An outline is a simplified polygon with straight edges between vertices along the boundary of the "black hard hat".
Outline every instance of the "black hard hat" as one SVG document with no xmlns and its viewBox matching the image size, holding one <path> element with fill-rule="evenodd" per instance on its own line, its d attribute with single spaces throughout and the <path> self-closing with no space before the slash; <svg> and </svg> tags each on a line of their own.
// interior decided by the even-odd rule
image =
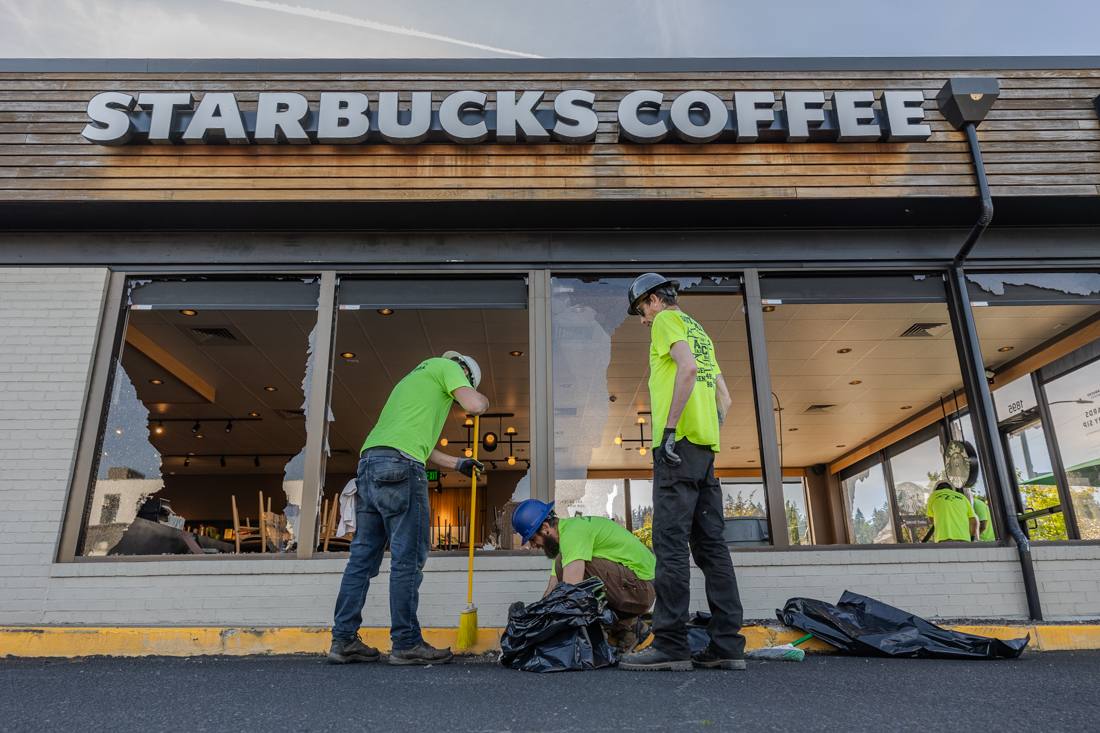
<svg viewBox="0 0 1100 733">
<path fill-rule="evenodd" d="M 670 280 L 657 273 L 648 273 L 640 276 L 634 280 L 630 286 L 628 295 L 629 299 L 628 315 L 641 315 L 636 306 L 641 300 L 655 291 L 665 286 L 669 286 L 675 291 L 679 291 L 679 281 Z"/>
</svg>

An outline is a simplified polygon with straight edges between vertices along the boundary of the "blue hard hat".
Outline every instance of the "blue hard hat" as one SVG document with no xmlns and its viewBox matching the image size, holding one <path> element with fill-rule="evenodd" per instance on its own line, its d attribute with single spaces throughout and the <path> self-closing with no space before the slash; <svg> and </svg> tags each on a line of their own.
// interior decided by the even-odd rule
<svg viewBox="0 0 1100 733">
<path fill-rule="evenodd" d="M 531 537 L 536 533 L 551 512 L 554 502 L 547 504 L 537 500 L 531 499 L 521 502 L 515 509 L 512 516 L 512 526 L 516 533 L 520 535 L 524 544 L 530 541 Z"/>
</svg>

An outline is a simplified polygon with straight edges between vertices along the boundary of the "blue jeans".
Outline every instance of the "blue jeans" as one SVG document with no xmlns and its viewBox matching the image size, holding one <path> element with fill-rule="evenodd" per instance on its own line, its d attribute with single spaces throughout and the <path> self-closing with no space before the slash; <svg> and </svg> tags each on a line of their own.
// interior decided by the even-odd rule
<svg viewBox="0 0 1100 733">
<path fill-rule="evenodd" d="M 335 609 L 333 638 L 346 641 L 354 638 L 362 623 L 362 612 L 371 579 L 377 576 L 388 540 L 391 554 L 390 585 L 391 639 L 393 649 L 410 649 L 423 642 L 417 615 L 419 590 L 430 545 L 430 515 L 427 480 L 424 466 L 389 449 L 369 449 L 361 458 L 358 468 L 358 498 L 356 531 L 350 547 L 351 556 L 345 569 Z"/>
</svg>

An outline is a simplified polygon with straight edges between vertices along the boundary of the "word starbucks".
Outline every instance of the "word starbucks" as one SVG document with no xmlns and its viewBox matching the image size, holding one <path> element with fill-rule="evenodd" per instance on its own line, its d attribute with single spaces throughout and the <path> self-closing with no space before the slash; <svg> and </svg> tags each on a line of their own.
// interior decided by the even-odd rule
<svg viewBox="0 0 1100 733">
<path fill-rule="evenodd" d="M 433 141 L 473 144 L 491 141 L 502 143 L 587 143 L 595 139 L 599 123 L 594 93 L 583 90 L 567 90 L 556 95 L 550 108 L 540 109 L 547 93 L 539 91 L 498 91 L 492 108 L 485 92 L 460 91 L 450 94 L 433 110 L 431 92 L 412 92 L 408 103 L 401 103 L 398 92 L 380 92 L 374 110 L 366 94 L 357 92 L 323 92 L 315 109 L 301 93 L 260 92 L 255 110 L 242 110 L 233 92 L 207 92 L 196 106 L 195 95 L 187 92 L 141 92 L 137 97 L 113 91 L 95 95 L 86 109 L 91 120 L 81 135 L 99 145 L 150 144 L 360 144 L 366 142 L 409 144 Z M 878 103 L 873 91 L 796 91 L 783 92 L 780 100 L 774 91 L 734 91 L 731 108 L 721 97 L 707 91 L 687 91 L 672 99 L 666 109 L 663 92 L 642 89 L 628 94 L 618 103 L 616 119 L 620 141 L 648 144 L 663 142 L 910 142 L 927 140 L 932 132 L 924 120 L 923 91 L 884 91 Z"/>
</svg>

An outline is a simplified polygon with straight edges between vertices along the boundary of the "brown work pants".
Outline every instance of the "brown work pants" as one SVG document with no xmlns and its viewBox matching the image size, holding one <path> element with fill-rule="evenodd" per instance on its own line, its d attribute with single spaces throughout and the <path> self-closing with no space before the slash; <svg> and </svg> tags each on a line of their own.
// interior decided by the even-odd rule
<svg viewBox="0 0 1100 733">
<path fill-rule="evenodd" d="M 621 564 L 602 558 L 594 558 L 585 562 L 584 579 L 598 577 L 604 582 L 606 605 L 613 611 L 618 619 L 617 623 L 605 628 L 608 633 L 614 636 L 631 628 L 639 616 L 649 610 L 655 599 L 655 591 L 652 581 L 639 579 L 632 570 Z M 559 554 L 555 562 L 555 572 L 559 580 L 563 577 L 562 556 Z"/>
</svg>

